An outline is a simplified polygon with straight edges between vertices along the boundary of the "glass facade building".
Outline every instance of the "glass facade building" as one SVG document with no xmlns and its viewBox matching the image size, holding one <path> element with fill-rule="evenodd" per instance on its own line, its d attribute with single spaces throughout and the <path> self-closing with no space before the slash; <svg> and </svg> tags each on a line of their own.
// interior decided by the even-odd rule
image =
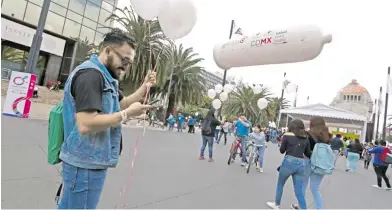
<svg viewBox="0 0 392 210">
<path fill-rule="evenodd" d="M 41 48 L 39 60 L 36 71 L 38 78 L 40 84 L 59 79 L 65 80 L 72 68 L 85 58 L 85 53 L 80 52 L 87 49 L 77 40 L 81 40 L 85 44 L 91 44 L 98 45 L 103 39 L 104 34 L 108 32 L 114 23 L 105 20 L 113 13 L 118 0 L 51 0 L 50 7 L 47 18 L 43 38 L 43 45 L 47 45 L 46 49 Z M 4 72 L 15 71 L 24 71 L 24 67 L 27 59 L 32 37 L 39 20 L 42 5 L 44 0 L 2 0 L 1 4 L 2 22 L 2 77 L 4 80 L 6 76 Z M 52 47 L 62 48 L 57 50 L 49 49 Z M 7 25 L 3 26 L 4 21 Z"/>
</svg>

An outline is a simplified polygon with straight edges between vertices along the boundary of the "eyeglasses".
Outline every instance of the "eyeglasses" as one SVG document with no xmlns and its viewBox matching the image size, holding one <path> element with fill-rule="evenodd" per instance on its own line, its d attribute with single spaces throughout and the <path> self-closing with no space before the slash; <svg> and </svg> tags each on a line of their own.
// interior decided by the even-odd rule
<svg viewBox="0 0 392 210">
<path fill-rule="evenodd" d="M 125 65 L 132 65 L 132 62 L 130 58 L 128 57 L 122 56 L 115 48 L 111 47 L 110 47 L 115 54 L 120 58 L 122 64 Z"/>
</svg>

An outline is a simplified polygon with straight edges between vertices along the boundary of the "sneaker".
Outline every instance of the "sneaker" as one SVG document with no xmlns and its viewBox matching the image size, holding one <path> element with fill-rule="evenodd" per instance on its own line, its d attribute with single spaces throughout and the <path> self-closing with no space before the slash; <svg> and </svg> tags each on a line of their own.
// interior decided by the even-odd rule
<svg viewBox="0 0 392 210">
<path fill-rule="evenodd" d="M 210 159 L 209 157 L 208 162 L 213 162 L 214 161 L 211 157 Z"/>
<path fill-rule="evenodd" d="M 296 204 L 291 204 L 291 209 L 300 209 L 298 205 Z"/>
<path fill-rule="evenodd" d="M 387 190 L 389 191 L 392 190 L 392 187 L 388 187 L 384 189 Z"/>
<path fill-rule="evenodd" d="M 266 204 L 269 208 L 274 209 L 279 209 L 279 208 L 278 204 L 277 206 L 275 202 L 267 202 Z"/>
<path fill-rule="evenodd" d="M 378 189 L 382 189 L 380 186 L 376 185 L 371 185 L 374 187 Z"/>
<path fill-rule="evenodd" d="M 204 160 L 205 159 L 202 155 L 201 157 L 200 155 L 199 160 Z"/>
<path fill-rule="evenodd" d="M 241 166 L 245 167 L 243 166 L 246 166 L 246 164 L 247 163 L 243 162 L 242 161 Z"/>
<path fill-rule="evenodd" d="M 259 171 L 261 173 L 263 173 L 263 168 L 259 168 L 258 172 Z"/>
</svg>

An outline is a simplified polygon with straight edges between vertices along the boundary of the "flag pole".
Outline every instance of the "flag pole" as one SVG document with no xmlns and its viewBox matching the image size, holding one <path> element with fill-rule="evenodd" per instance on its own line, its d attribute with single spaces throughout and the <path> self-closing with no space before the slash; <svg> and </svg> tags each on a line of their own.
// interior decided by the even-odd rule
<svg viewBox="0 0 392 210">
<path fill-rule="evenodd" d="M 388 67 L 388 74 L 387 83 L 385 100 L 384 117 L 383 127 L 382 136 L 382 140 L 386 140 L 386 125 L 388 110 L 388 100 L 390 88 L 389 86 L 390 84 L 390 67 Z"/>
<path fill-rule="evenodd" d="M 381 112 L 380 113 L 381 109 L 381 106 L 380 108 L 381 104 L 382 91 L 382 87 L 380 87 L 380 90 L 377 109 L 377 116 L 376 131 L 376 136 L 375 140 L 378 140 L 379 134 L 379 124 Z"/>
<path fill-rule="evenodd" d="M 309 99 L 310 99 L 308 95 L 307 100 L 307 105 L 309 105 Z"/>
<path fill-rule="evenodd" d="M 297 85 L 295 94 L 294 105 L 294 109 L 296 107 L 297 103 L 298 87 L 298 85 Z"/>
<path fill-rule="evenodd" d="M 229 39 L 231 39 L 233 33 L 234 25 L 234 20 L 232 20 L 231 23 L 230 31 L 229 35 Z M 222 85 L 224 88 L 226 81 L 227 73 L 227 69 L 224 69 L 224 71 Z M 222 115 L 221 114 L 222 107 L 221 107 L 218 112 L 218 116 Z"/>
</svg>

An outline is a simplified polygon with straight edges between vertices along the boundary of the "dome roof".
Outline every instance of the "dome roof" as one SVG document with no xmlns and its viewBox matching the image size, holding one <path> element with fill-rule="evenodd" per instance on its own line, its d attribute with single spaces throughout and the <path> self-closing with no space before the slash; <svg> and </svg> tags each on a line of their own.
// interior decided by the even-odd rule
<svg viewBox="0 0 392 210">
<path fill-rule="evenodd" d="M 360 85 L 357 81 L 358 80 L 353 79 L 350 83 L 341 90 L 341 93 L 346 94 L 363 94 L 368 93 L 367 89 Z"/>
</svg>

